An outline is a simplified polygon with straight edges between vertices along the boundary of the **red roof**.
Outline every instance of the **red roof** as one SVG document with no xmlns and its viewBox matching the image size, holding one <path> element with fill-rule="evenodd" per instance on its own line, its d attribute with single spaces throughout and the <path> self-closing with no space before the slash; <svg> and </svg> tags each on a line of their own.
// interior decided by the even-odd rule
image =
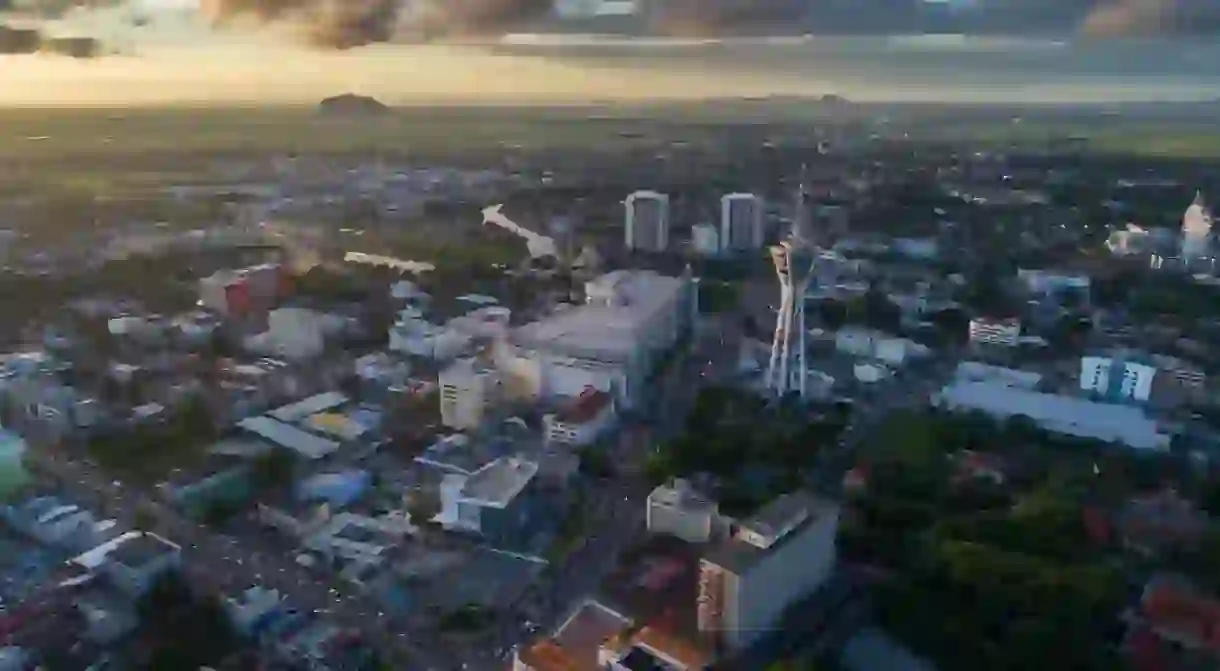
<svg viewBox="0 0 1220 671">
<path fill-rule="evenodd" d="M 558 412 L 556 417 L 561 421 L 567 423 L 585 423 L 596 417 L 611 401 L 610 394 L 588 385 L 572 403 Z"/>
<path fill-rule="evenodd" d="M 1220 602 L 1195 593 L 1188 587 L 1167 581 L 1161 581 L 1151 585 L 1146 589 L 1141 605 L 1145 617 L 1155 630 L 1190 647 L 1201 647 L 1220 652 Z"/>
</svg>

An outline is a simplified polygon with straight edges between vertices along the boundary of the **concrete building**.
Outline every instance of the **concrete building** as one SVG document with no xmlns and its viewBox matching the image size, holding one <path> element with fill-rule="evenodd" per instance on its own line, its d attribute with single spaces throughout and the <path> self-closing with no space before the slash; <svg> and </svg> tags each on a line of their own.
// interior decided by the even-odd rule
<svg viewBox="0 0 1220 671">
<path fill-rule="evenodd" d="M 935 405 L 954 411 L 979 411 L 997 418 L 1025 417 L 1048 431 L 1076 437 L 1116 443 L 1142 450 L 1167 450 L 1172 437 L 1138 407 L 1101 402 L 1022 389 L 995 382 L 955 382 L 943 388 L 934 400 Z"/>
<path fill-rule="evenodd" d="M 995 319 L 978 318 L 970 320 L 968 333 L 970 342 L 974 344 L 996 345 L 1007 347 L 1014 347 L 1019 344 L 1021 333 L 1021 322 L 1017 319 Z"/>
<path fill-rule="evenodd" d="M 613 427 L 615 420 L 615 406 L 613 394 L 593 387 L 587 387 L 579 396 L 572 399 L 557 412 L 544 416 L 544 436 L 548 445 L 566 445 L 574 447 L 582 447 L 594 443 Z"/>
<path fill-rule="evenodd" d="M 202 307 L 226 316 L 239 316 L 248 314 L 253 311 L 270 309 L 287 291 L 286 277 L 278 264 L 265 264 L 237 270 L 221 270 L 200 281 L 199 302 Z"/>
<path fill-rule="evenodd" d="M 991 382 L 1024 389 L 1034 389 L 1041 383 L 1043 376 L 1039 373 L 1020 370 L 991 365 L 973 361 L 965 361 L 960 363 L 956 369 L 954 379 L 960 382 Z"/>
<path fill-rule="evenodd" d="M 179 567 L 181 549 L 178 545 L 149 532 L 131 531 L 106 542 L 74 558 L 72 563 L 105 576 L 120 590 L 131 595 L 143 595 L 162 575 Z"/>
<path fill-rule="evenodd" d="M 724 252 L 738 252 L 759 250 L 763 246 L 765 205 L 760 197 L 749 193 L 735 193 L 726 195 L 721 198 L 720 241 Z"/>
<path fill-rule="evenodd" d="M 1115 256 L 1129 256 L 1150 253 L 1153 248 L 1153 239 L 1147 230 L 1134 224 L 1128 223 L 1124 229 L 1112 231 L 1105 244 L 1108 250 Z"/>
<path fill-rule="evenodd" d="M 40 496 L 6 508 L 3 513 L 5 519 L 12 527 L 45 545 L 70 551 L 79 552 L 98 546 L 118 535 L 113 520 L 98 520 L 91 512 L 73 504 L 65 502 L 53 496 Z"/>
<path fill-rule="evenodd" d="M 1080 387 L 1082 391 L 1111 402 L 1125 402 L 1129 401 L 1144 402 L 1149 401 L 1157 371 L 1157 367 L 1113 357 L 1087 356 L 1081 358 Z"/>
<path fill-rule="evenodd" d="M 1213 221 L 1212 215 L 1200 191 L 1196 195 L 1194 200 L 1183 215 L 1180 254 L 1185 261 L 1211 256 L 1211 237 Z"/>
<path fill-rule="evenodd" d="M 448 427 L 459 429 L 475 429 L 487 419 L 490 410 L 498 406 L 504 398 L 503 381 L 500 372 L 492 365 L 477 358 L 472 357 L 458 360 L 442 371 L 438 377 L 441 420 Z"/>
<path fill-rule="evenodd" d="M 676 479 L 654 489 L 647 498 L 646 521 L 649 532 L 656 534 L 668 534 L 692 543 L 705 543 L 713 539 L 721 522 L 716 502 L 695 491 L 689 482 L 683 479 Z"/>
<path fill-rule="evenodd" d="M 785 495 L 767 505 L 752 518 L 742 523 L 736 535 L 714 548 L 701 562 L 699 580 L 698 629 L 728 650 L 739 650 L 749 645 L 769 630 L 789 605 L 815 590 L 830 577 L 836 562 L 835 542 L 839 517 L 839 506 L 802 492 Z"/>
<path fill-rule="evenodd" d="M 693 225 L 692 229 L 691 246 L 693 252 L 704 257 L 712 257 L 718 255 L 721 251 L 721 244 L 720 233 L 714 225 L 706 223 Z"/>
<path fill-rule="evenodd" d="M 443 361 L 452 359 L 471 347 L 473 340 L 472 334 L 443 326 L 433 324 L 424 319 L 421 311 L 415 308 L 407 308 L 399 313 L 398 319 L 389 329 L 388 349 L 401 353 Z"/>
<path fill-rule="evenodd" d="M 519 546 L 530 541 L 539 522 L 542 500 L 535 480 L 540 467 L 537 463 L 514 457 L 504 457 L 484 466 L 469 476 L 454 474 L 445 476 L 440 488 L 441 510 L 435 520 L 447 529 L 478 534 L 495 546 Z"/>
<path fill-rule="evenodd" d="M 625 202 L 625 245 L 627 249 L 651 252 L 664 252 L 668 247 L 670 219 L 669 208 L 669 199 L 667 195 L 651 191 L 638 191 L 629 195 Z"/>
<path fill-rule="evenodd" d="M 501 367 L 512 379 L 510 383 L 531 397 L 553 399 L 578 396 L 588 387 L 614 392 L 621 408 L 634 408 L 646 390 L 644 382 L 659 360 L 692 326 L 697 310 L 695 284 L 689 276 L 667 277 L 648 271 L 621 271 L 611 273 L 586 283 L 586 304 L 559 310 L 545 318 L 517 329 L 511 334 L 512 350 L 503 349 L 498 356 Z"/>
<path fill-rule="evenodd" d="M 374 518 L 347 512 L 343 512 L 330 517 L 319 527 L 308 532 L 302 543 L 303 547 L 318 553 L 332 562 L 349 562 L 360 565 L 379 564 L 393 548 L 399 545 L 413 529 L 405 518 L 388 515 Z"/>
<path fill-rule="evenodd" d="M 262 333 L 248 338 L 245 344 L 248 349 L 257 353 L 295 360 L 312 358 L 322 354 L 328 339 L 342 334 L 348 324 L 344 318 L 303 308 L 282 308 L 271 311 L 268 316 L 268 330 Z"/>
<path fill-rule="evenodd" d="M 283 595 L 277 590 L 269 589 L 257 585 L 249 588 L 236 597 L 227 597 L 222 604 L 237 630 L 243 635 L 257 637 L 268 623 L 286 610 L 286 606 Z"/>
<path fill-rule="evenodd" d="M 908 339 L 891 337 L 875 330 L 853 327 L 844 327 L 835 332 L 835 347 L 838 352 L 858 357 L 876 359 L 890 366 L 902 366 L 909 358 L 925 356 L 930 352 L 928 348 Z"/>
</svg>

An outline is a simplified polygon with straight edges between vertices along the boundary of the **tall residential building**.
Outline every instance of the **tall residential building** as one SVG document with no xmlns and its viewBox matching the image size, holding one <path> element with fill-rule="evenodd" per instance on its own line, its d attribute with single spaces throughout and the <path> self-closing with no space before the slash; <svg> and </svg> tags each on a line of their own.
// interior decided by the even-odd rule
<svg viewBox="0 0 1220 671">
<path fill-rule="evenodd" d="M 1150 398 L 1157 368 L 1153 366 L 1111 357 L 1090 356 L 1081 358 L 1080 389 L 1098 395 L 1104 399 L 1116 402 L 1129 401 L 1146 401 Z"/>
<path fill-rule="evenodd" d="M 1197 192 L 1194 200 L 1184 214 L 1182 224 L 1181 257 L 1186 260 L 1209 256 L 1211 252 L 1211 233 L 1213 221 L 1212 215 L 1205 202 L 1201 192 Z"/>
<path fill-rule="evenodd" d="M 780 497 L 760 510 L 755 516 L 741 524 L 736 535 L 715 547 L 700 563 L 697 628 L 728 650 L 742 650 L 770 630 L 788 606 L 817 589 L 831 576 L 836 560 L 835 542 L 839 518 L 839 505 L 799 491 Z"/>
<path fill-rule="evenodd" d="M 482 425 L 489 410 L 498 404 L 502 396 L 502 382 L 500 373 L 492 366 L 472 357 L 456 361 L 439 374 L 440 408 L 443 425 L 457 429 L 472 429 Z"/>
<path fill-rule="evenodd" d="M 729 252 L 759 250 L 763 243 L 763 221 L 764 207 L 762 199 L 751 193 L 733 193 L 721 197 L 721 216 L 720 239 L 724 250 Z"/>
<path fill-rule="evenodd" d="M 655 252 L 667 250 L 669 234 L 669 199 L 667 195 L 651 191 L 636 191 L 628 196 L 625 202 L 625 244 L 628 249 Z"/>
</svg>

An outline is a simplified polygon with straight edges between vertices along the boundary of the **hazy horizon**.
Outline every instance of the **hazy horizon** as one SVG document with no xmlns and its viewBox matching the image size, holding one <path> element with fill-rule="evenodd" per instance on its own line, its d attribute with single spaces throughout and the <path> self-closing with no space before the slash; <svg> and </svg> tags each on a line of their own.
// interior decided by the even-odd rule
<svg viewBox="0 0 1220 671">
<path fill-rule="evenodd" d="M 512 37 L 494 45 L 415 45 L 381 44 L 345 51 L 317 51 L 301 47 L 272 30 L 215 33 L 185 13 L 159 22 L 155 30 L 132 32 L 113 14 L 93 12 L 50 27 L 61 32 L 96 35 L 130 53 L 82 61 L 47 55 L 0 55 L 0 107 L 101 106 L 307 104 L 345 91 L 374 96 L 390 104 L 656 102 L 738 97 L 843 95 L 854 100 L 878 102 L 1048 103 L 1205 100 L 1220 97 L 1220 42 L 1159 40 L 1088 42 L 956 36 L 818 37 L 805 39 L 700 41 L 607 39 L 584 36 Z"/>
</svg>

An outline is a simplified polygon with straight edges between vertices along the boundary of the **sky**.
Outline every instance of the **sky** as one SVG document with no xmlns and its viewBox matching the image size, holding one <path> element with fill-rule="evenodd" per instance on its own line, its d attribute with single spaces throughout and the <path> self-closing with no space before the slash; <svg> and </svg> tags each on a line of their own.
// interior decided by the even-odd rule
<svg viewBox="0 0 1220 671">
<path fill-rule="evenodd" d="M 54 33 L 99 35 L 126 53 L 87 61 L 42 55 L 0 55 L 0 106 L 312 103 L 343 91 L 371 95 L 391 104 L 446 102 L 535 103 L 676 100 L 739 96 L 840 94 L 854 99 L 995 102 L 1088 102 L 1112 100 L 1194 100 L 1220 97 L 1220 43 L 1143 40 L 1080 44 L 1041 39 L 966 38 L 949 36 L 788 39 L 768 44 L 741 41 L 699 46 L 695 43 L 614 43 L 568 38 L 565 45 L 517 46 L 402 45 L 378 44 L 342 52 L 303 48 L 286 26 L 216 32 L 187 10 L 194 0 L 133 0 L 154 5 L 160 16 L 153 27 L 133 32 L 122 12 L 82 12 L 47 28 Z"/>
</svg>

